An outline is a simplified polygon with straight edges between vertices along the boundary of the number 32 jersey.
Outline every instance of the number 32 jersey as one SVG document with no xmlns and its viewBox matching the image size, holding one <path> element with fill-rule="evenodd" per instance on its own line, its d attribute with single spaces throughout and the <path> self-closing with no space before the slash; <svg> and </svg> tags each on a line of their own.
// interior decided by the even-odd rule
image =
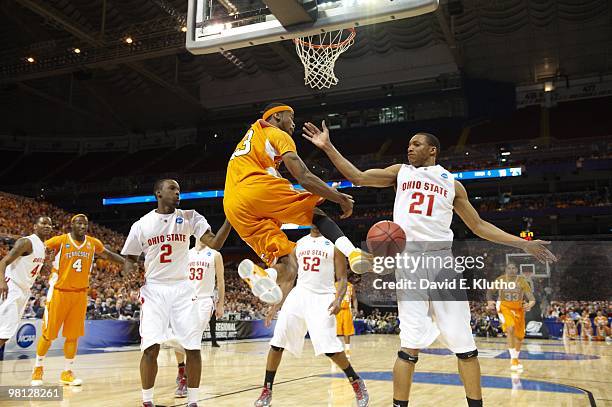
<svg viewBox="0 0 612 407">
<path fill-rule="evenodd" d="M 94 263 L 94 254 L 104 252 L 104 247 L 101 241 L 91 236 L 85 236 L 84 242 L 78 242 L 74 241 L 69 233 L 63 235 L 52 237 L 45 242 L 45 246 L 55 252 L 55 256 L 52 273 L 58 274 L 58 280 L 54 283 L 54 288 L 66 290 L 80 290 L 88 288 L 89 284 L 89 276 Z"/>
<path fill-rule="evenodd" d="M 454 176 L 439 165 L 424 167 L 417 167 L 403 164 L 397 176 L 397 187 L 393 217 L 394 222 L 402 227 L 409 242 L 453 242 L 453 233 L 450 227 L 453 215 L 453 203 L 455 195 Z"/>
<path fill-rule="evenodd" d="M 195 236 L 198 240 L 211 228 L 205 217 L 194 210 L 186 210 L 176 209 L 174 213 L 168 214 L 160 214 L 153 210 L 134 223 L 122 249 L 121 254 L 138 256 L 144 252 L 145 256 L 145 281 L 153 283 L 170 283 L 178 281 L 184 281 L 188 279 L 188 271 L 190 236 Z"/>
</svg>

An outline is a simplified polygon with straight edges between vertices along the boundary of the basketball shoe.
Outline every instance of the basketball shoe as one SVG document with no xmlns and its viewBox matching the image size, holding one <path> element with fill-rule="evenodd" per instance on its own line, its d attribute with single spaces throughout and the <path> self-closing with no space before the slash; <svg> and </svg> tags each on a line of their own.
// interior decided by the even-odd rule
<svg viewBox="0 0 612 407">
<path fill-rule="evenodd" d="M 186 398 L 188 393 L 187 388 L 187 384 L 186 377 L 181 377 L 178 381 L 177 385 L 177 389 L 175 391 L 175 398 Z"/>
<path fill-rule="evenodd" d="M 370 254 L 358 248 L 349 254 L 349 262 L 350 268 L 354 273 L 359 274 L 363 274 L 373 270 L 373 256 Z"/>
<path fill-rule="evenodd" d="M 81 386 L 82 384 L 82 380 L 75 377 L 72 371 L 70 370 L 66 370 L 61 373 L 60 383 L 67 385 L 74 386 Z"/>
<path fill-rule="evenodd" d="M 143 402 L 142 407 L 155 407 L 154 403 L 152 402 Z"/>
<path fill-rule="evenodd" d="M 271 304 L 278 304 L 282 299 L 283 295 L 281 290 L 276 281 L 277 274 L 275 269 L 269 268 L 265 270 L 254 264 L 250 259 L 245 259 L 238 265 L 238 272 L 240 276 L 249 286 L 254 295 L 262 301 Z"/>
<path fill-rule="evenodd" d="M 365 407 L 369 406 L 369 395 L 364 381 L 360 378 L 351 382 L 356 398 L 357 406 L 360 407 Z"/>
<path fill-rule="evenodd" d="M 43 368 L 42 366 L 38 366 L 34 368 L 31 378 L 31 386 L 42 386 L 43 384 Z"/>
<path fill-rule="evenodd" d="M 255 407 L 267 407 L 271 406 L 272 395 L 272 391 L 270 390 L 266 387 L 264 387 L 261 394 L 254 404 Z"/>
</svg>

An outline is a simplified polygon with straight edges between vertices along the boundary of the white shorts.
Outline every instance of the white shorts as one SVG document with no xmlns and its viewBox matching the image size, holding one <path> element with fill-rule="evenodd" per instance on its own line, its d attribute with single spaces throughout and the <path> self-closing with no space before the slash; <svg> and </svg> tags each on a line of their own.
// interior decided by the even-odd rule
<svg viewBox="0 0 612 407">
<path fill-rule="evenodd" d="M 197 299 L 196 304 L 201 334 L 200 336 L 202 337 L 205 330 L 209 323 L 212 313 L 214 309 L 214 303 L 212 297 L 205 297 Z"/>
<path fill-rule="evenodd" d="M 140 290 L 141 311 L 140 320 L 141 349 L 142 351 L 155 344 L 161 344 L 174 338 L 184 349 L 191 350 L 201 349 L 201 335 L 195 291 L 190 282 L 186 280 L 170 284 L 164 284 L 146 283 Z"/>
<path fill-rule="evenodd" d="M 415 290 L 398 289 L 397 293 L 398 303 L 398 315 L 400 322 L 400 338 L 402 347 L 412 349 L 420 349 L 428 347 L 439 337 L 442 343 L 454 353 L 463 353 L 475 350 L 476 348 L 470 324 L 470 309 L 468 300 L 462 300 L 465 296 L 465 292 L 460 290 L 413 289 Z M 396 279 L 413 280 L 418 288 L 421 280 L 436 282 L 459 278 L 463 276 L 451 270 L 442 270 L 432 263 L 431 267 L 423 267 L 407 272 L 400 270 L 396 270 Z M 439 251 L 422 253 L 426 257 L 434 257 L 445 258 L 452 255 L 451 250 L 441 250 Z M 456 300 L 445 300 L 455 298 Z"/>
<path fill-rule="evenodd" d="M 335 294 L 318 294 L 296 286 L 288 295 L 279 313 L 279 317 L 276 323 L 273 337 L 270 343 L 273 346 L 284 348 L 296 356 L 300 356 L 303 348 L 305 336 L 308 331 L 316 355 L 327 353 L 335 353 L 343 351 L 344 347 L 336 335 L 336 317 L 329 314 L 328 308 L 335 298 Z"/>
<path fill-rule="evenodd" d="M 0 339 L 10 339 L 15 333 L 19 325 L 21 318 L 30 295 L 30 290 L 24 290 L 10 280 L 7 282 L 8 288 L 8 292 L 7 297 L 4 301 L 0 302 Z"/>
</svg>

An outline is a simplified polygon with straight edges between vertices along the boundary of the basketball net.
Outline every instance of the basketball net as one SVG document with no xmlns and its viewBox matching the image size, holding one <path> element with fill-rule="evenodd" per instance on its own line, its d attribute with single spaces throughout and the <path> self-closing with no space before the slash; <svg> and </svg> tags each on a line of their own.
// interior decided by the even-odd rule
<svg viewBox="0 0 612 407">
<path fill-rule="evenodd" d="M 356 32 L 354 28 L 349 28 L 345 30 L 342 29 L 294 39 L 296 51 L 302 62 L 305 68 L 304 77 L 305 85 L 318 89 L 325 89 L 338 84 L 339 80 L 335 75 L 334 70 L 335 64 L 340 55 L 348 49 L 354 42 Z"/>
</svg>

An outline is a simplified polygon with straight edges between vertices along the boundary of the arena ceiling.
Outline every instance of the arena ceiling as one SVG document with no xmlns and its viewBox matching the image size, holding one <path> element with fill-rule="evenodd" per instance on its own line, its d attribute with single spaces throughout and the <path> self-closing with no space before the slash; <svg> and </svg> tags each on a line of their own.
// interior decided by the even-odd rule
<svg viewBox="0 0 612 407">
<path fill-rule="evenodd" d="M 272 99 L 290 100 L 297 105 L 347 103 L 359 99 L 384 97 L 393 88 L 400 94 L 422 89 L 428 81 L 437 83 L 460 72 L 472 77 L 530 85 L 554 77 L 568 78 L 612 72 L 612 2 L 605 0 L 462 0 L 460 13 L 450 13 L 446 0 L 438 12 L 416 18 L 359 29 L 356 42 L 337 63 L 341 84 L 324 94 L 305 88 L 302 81 L 303 69 L 290 42 L 258 46 L 234 51 L 228 55 L 217 54 L 193 56 L 184 49 L 184 34 L 181 30 L 187 5 L 185 0 L 0 0 L 0 132 L 15 134 L 109 135 L 124 134 L 128 131 L 192 126 L 213 118 L 248 114 L 259 104 Z M 132 46 L 125 43 L 127 36 L 134 37 Z M 36 58 L 34 63 L 27 62 L 28 57 Z"/>
</svg>

